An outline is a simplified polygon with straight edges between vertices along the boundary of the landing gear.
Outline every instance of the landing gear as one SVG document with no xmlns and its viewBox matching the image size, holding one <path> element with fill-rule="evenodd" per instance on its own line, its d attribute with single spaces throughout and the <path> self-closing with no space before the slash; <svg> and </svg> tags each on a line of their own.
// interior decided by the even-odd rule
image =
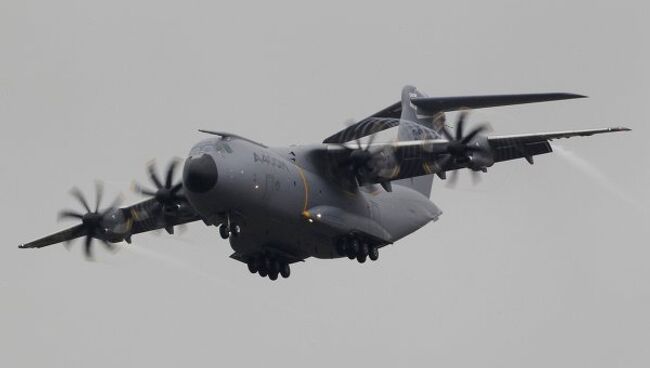
<svg viewBox="0 0 650 368">
<path fill-rule="evenodd" d="M 289 264 L 276 258 L 271 257 L 267 256 L 261 256 L 260 258 L 256 258 L 252 259 L 248 262 L 248 266 L 249 270 L 253 273 L 258 273 L 262 277 L 266 277 L 268 276 L 270 280 L 277 280 L 279 275 L 283 278 L 288 278 L 291 272 Z"/>
<path fill-rule="evenodd" d="M 379 251 L 377 247 L 370 247 L 369 251 L 369 255 L 370 260 L 374 261 L 378 260 L 379 256 Z"/>
<path fill-rule="evenodd" d="M 252 260 L 251 260 L 247 263 L 248 269 L 253 274 L 258 272 L 258 267 L 257 263 L 254 259 Z"/>
<path fill-rule="evenodd" d="M 375 262 L 379 257 L 379 251 L 377 247 L 369 244 L 364 240 L 360 240 L 353 235 L 339 239 L 336 244 L 336 251 L 339 256 L 346 256 L 351 260 L 355 259 L 360 263 L 365 263 L 368 258 Z"/>
<path fill-rule="evenodd" d="M 336 249 L 337 253 L 339 256 L 343 256 L 347 255 L 347 242 L 345 238 L 340 238 L 336 243 Z"/>
<path fill-rule="evenodd" d="M 280 270 L 280 273 L 283 278 L 288 278 L 290 275 L 290 267 L 288 263 L 283 263 Z"/>
<path fill-rule="evenodd" d="M 239 236 L 241 232 L 241 228 L 238 224 L 234 223 L 235 224 L 230 224 L 230 232 L 231 236 L 236 237 L 238 237 Z"/>
<path fill-rule="evenodd" d="M 230 231 L 226 225 L 224 224 L 223 224 L 219 226 L 219 233 L 222 239 L 228 239 L 230 236 Z"/>
</svg>

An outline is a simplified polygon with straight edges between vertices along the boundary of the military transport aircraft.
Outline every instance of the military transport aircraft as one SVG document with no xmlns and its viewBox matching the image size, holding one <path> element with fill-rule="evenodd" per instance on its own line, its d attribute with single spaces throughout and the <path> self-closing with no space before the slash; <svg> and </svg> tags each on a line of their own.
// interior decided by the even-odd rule
<svg viewBox="0 0 650 368">
<path fill-rule="evenodd" d="M 159 177 L 154 166 L 149 164 L 148 174 L 155 188 L 151 190 L 136 185 L 136 191 L 149 198 L 137 204 L 120 208 L 116 202 L 101 210 L 102 187 L 97 187 L 95 204 L 93 208 L 77 188 L 70 192 L 81 204 L 86 212 L 62 211 L 60 217 L 80 220 L 81 224 L 23 245 L 19 248 L 39 248 L 84 237 L 85 255 L 91 259 L 93 238 L 99 240 L 109 249 L 114 249 L 114 243 L 125 241 L 129 244 L 134 234 L 162 229 L 173 235 L 176 225 L 197 221 L 217 226 L 221 237 L 228 240 L 233 250 L 232 258 L 247 264 L 249 271 L 274 280 L 290 276 L 290 264 L 312 257 L 327 259 L 346 257 L 362 262 L 379 258 L 379 249 L 409 235 L 431 221 L 436 221 L 443 212 L 429 200 L 434 175 L 446 180 L 446 172 L 467 169 L 473 172 L 484 172 L 495 163 L 522 158 L 533 164 L 533 156 L 551 152 L 550 140 L 630 130 L 622 127 L 506 136 L 486 136 L 486 126 L 480 125 L 465 131 L 467 109 L 579 98 L 584 96 L 561 93 L 432 98 L 424 95 L 412 86 L 405 86 L 399 101 L 327 138 L 320 144 L 271 147 L 234 134 L 204 130 L 210 136 L 192 147 L 184 163 L 182 181 L 174 182 L 176 160 L 170 164 L 163 179 Z M 397 126 L 397 137 L 393 142 L 381 143 L 373 141 L 376 133 Z M 461 111 L 452 133 L 445 124 L 445 112 Z"/>
</svg>

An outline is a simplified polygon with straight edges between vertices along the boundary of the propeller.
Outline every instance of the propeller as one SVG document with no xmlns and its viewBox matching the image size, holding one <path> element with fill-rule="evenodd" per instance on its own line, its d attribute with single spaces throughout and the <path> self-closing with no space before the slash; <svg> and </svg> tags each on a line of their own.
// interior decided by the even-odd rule
<svg viewBox="0 0 650 368">
<path fill-rule="evenodd" d="M 81 191 L 75 187 L 71 189 L 70 194 L 79 201 L 87 213 L 81 213 L 70 210 L 64 210 L 59 213 L 59 219 L 74 219 L 81 220 L 81 224 L 76 227 L 72 235 L 73 238 L 85 235 L 84 242 L 84 250 L 86 258 L 92 260 L 92 245 L 93 239 L 99 240 L 109 250 L 114 251 L 114 245 L 108 242 L 103 236 L 108 232 L 104 225 L 104 219 L 106 215 L 117 209 L 117 208 L 122 199 L 118 196 L 106 209 L 100 210 L 104 190 L 102 182 L 95 182 L 95 207 L 91 208 Z"/>
<path fill-rule="evenodd" d="M 441 132 L 445 138 L 449 141 L 447 148 L 447 155 L 442 158 L 438 163 L 440 167 L 444 167 L 452 161 L 461 164 L 467 164 L 471 171 L 474 184 L 477 184 L 480 180 L 480 175 L 479 171 L 486 171 L 485 167 L 481 165 L 472 165 L 473 161 L 473 155 L 477 153 L 489 154 L 489 152 L 484 146 L 477 144 L 472 144 L 474 139 L 482 133 L 489 130 L 489 125 L 485 124 L 479 125 L 468 132 L 464 134 L 464 126 L 468 115 L 468 111 L 462 111 L 458 117 L 455 130 L 455 135 L 452 134 L 447 127 L 443 125 Z M 448 185 L 452 186 L 456 185 L 458 178 L 458 170 L 454 170 L 449 178 Z"/>
<path fill-rule="evenodd" d="M 134 182 L 134 190 L 138 193 L 142 195 L 154 198 L 162 215 L 162 219 L 165 229 L 169 234 L 173 234 L 174 230 L 174 226 L 172 222 L 174 218 L 174 214 L 180 207 L 180 203 L 185 201 L 184 195 L 179 193 L 183 186 L 182 182 L 174 184 L 174 174 L 179 162 L 178 160 L 174 159 L 169 164 L 163 181 L 158 175 L 155 162 L 150 162 L 147 166 L 147 171 L 150 179 L 155 188 L 154 190 L 147 189 Z"/>
<path fill-rule="evenodd" d="M 339 166 L 353 175 L 358 185 L 365 185 L 368 177 L 372 175 L 380 175 L 383 170 L 388 168 L 383 166 L 390 166 L 388 163 L 392 162 L 389 156 L 392 152 L 386 152 L 389 150 L 385 148 L 378 150 L 373 150 L 372 145 L 376 138 L 376 133 L 370 135 L 365 148 L 359 137 L 355 141 L 356 147 L 353 148 L 342 143 L 337 145 L 347 152 L 346 158 L 340 161 Z M 391 191 L 390 181 L 380 183 L 387 191 Z M 390 172 L 395 170 L 386 170 Z"/>
</svg>

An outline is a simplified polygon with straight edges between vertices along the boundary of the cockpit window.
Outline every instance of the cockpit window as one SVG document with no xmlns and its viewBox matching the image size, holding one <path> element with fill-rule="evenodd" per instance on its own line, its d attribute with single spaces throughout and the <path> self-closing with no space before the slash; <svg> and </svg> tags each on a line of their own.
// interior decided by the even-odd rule
<svg viewBox="0 0 650 368">
<path fill-rule="evenodd" d="M 218 153 L 222 155 L 225 154 L 229 154 L 233 153 L 233 150 L 229 144 L 221 139 L 217 140 L 213 139 L 208 139 L 197 144 L 191 149 L 190 154 L 195 156 L 199 156 L 203 154 L 207 154 Z"/>
<path fill-rule="evenodd" d="M 223 153 L 224 151 L 229 154 L 233 152 L 233 151 L 229 144 L 223 141 L 220 141 L 216 143 L 215 147 L 217 151 L 218 152 Z"/>
</svg>

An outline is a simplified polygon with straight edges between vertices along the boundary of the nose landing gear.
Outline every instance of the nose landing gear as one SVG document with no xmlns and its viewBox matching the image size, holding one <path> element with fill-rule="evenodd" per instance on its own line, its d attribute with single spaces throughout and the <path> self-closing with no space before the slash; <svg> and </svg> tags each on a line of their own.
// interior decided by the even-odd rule
<svg viewBox="0 0 650 368">
<path fill-rule="evenodd" d="M 241 232 L 241 227 L 237 224 L 233 224 L 226 225 L 228 224 L 223 224 L 219 226 L 219 232 L 220 236 L 224 239 L 228 239 L 230 236 L 237 237 Z"/>
</svg>

